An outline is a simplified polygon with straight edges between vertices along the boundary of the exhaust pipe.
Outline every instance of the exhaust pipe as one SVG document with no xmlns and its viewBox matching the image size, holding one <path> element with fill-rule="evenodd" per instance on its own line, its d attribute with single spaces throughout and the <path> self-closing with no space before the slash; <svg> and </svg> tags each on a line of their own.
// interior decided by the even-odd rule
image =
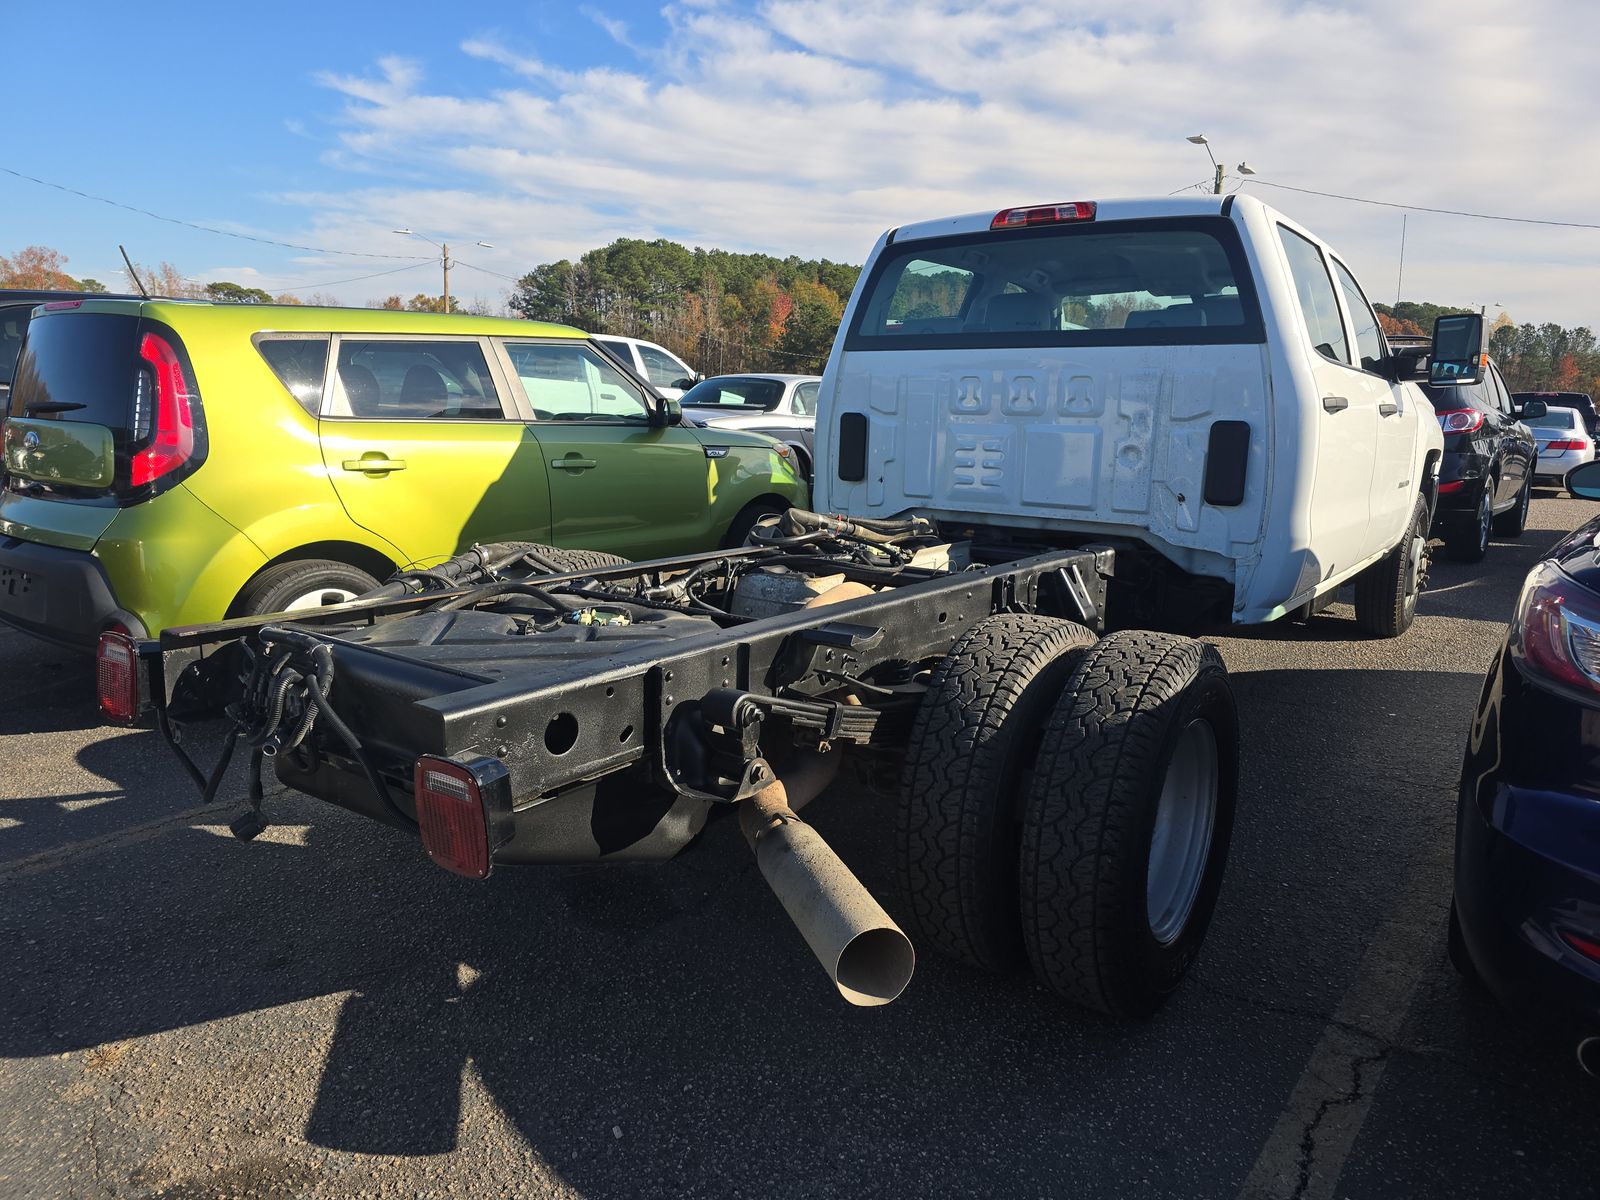
<svg viewBox="0 0 1600 1200">
<path fill-rule="evenodd" d="M 1584 1039 L 1578 1044 L 1576 1052 L 1579 1065 L 1588 1076 L 1600 1079 L 1600 1036 L 1591 1036 Z"/>
<path fill-rule="evenodd" d="M 763 876 L 845 1000 L 856 1006 L 880 1006 L 895 1000 L 909 983 L 915 964 L 915 951 L 906 936 L 813 828 L 801 821 L 790 808 L 784 783 L 776 779 L 744 802 L 740 823 Z"/>
</svg>

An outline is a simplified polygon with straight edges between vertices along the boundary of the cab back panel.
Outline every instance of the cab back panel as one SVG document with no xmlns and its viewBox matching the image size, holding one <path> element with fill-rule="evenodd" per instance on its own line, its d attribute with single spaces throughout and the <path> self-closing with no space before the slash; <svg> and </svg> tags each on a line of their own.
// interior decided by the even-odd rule
<svg viewBox="0 0 1600 1200">
<path fill-rule="evenodd" d="M 1268 475 L 1269 395 L 1263 347 L 1242 345 L 964 350 L 846 351 L 840 356 L 835 389 L 817 433 L 821 464 L 817 485 L 827 511 L 881 517 L 914 508 L 948 518 L 1106 533 L 1148 533 L 1164 543 L 1232 557 L 1237 543 L 1255 543 L 1261 532 Z M 1243 503 L 1225 508 L 1204 503 L 1203 494 L 1212 424 L 1222 419 L 1250 425 Z M 834 450 L 842 415 L 862 413 L 867 425 L 865 478 L 841 479 Z"/>
</svg>

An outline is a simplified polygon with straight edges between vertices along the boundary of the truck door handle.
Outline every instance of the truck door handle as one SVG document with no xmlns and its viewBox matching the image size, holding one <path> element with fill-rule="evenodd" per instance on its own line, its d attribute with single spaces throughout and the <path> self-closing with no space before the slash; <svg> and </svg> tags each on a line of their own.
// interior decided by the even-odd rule
<svg viewBox="0 0 1600 1200">
<path fill-rule="evenodd" d="M 1348 401 L 1346 397 L 1329 395 L 1323 397 L 1321 403 L 1326 412 L 1332 413 L 1344 410 L 1348 407 Z"/>
<path fill-rule="evenodd" d="M 1378 409 L 1380 416 L 1392 416 L 1399 412 L 1399 407 L 1397 403 L 1393 401 L 1383 401 L 1379 403 Z"/>
<path fill-rule="evenodd" d="M 342 470 L 372 474 L 381 474 L 407 469 L 405 460 L 391 459 L 379 452 L 367 454 L 358 459 L 344 460 L 341 464 Z"/>
<path fill-rule="evenodd" d="M 599 465 L 596 460 L 570 455 L 562 458 L 549 460 L 552 467 L 578 471 L 592 469 Z"/>
</svg>

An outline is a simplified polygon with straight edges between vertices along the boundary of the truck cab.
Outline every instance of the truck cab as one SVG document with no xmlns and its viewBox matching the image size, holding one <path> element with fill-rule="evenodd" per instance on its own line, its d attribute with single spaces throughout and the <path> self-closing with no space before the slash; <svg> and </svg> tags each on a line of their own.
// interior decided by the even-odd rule
<svg viewBox="0 0 1600 1200">
<path fill-rule="evenodd" d="M 1264 622 L 1307 609 L 1398 554 L 1399 606 L 1383 620 L 1383 589 L 1371 588 L 1361 621 L 1374 633 L 1401 633 L 1414 609 L 1442 439 L 1428 399 L 1413 380 L 1416 359 L 1392 354 L 1372 308 L 1347 261 L 1308 230 L 1249 196 L 1072 202 L 933 220 L 889 231 L 876 244 L 851 300 L 826 369 L 819 400 L 817 494 L 819 509 L 871 519 L 917 510 L 953 525 L 982 525 L 1059 544 L 1113 543 L 1141 552 L 1149 568 L 1135 585 L 1149 603 L 1193 611 L 1198 603 L 1237 623 Z"/>
</svg>

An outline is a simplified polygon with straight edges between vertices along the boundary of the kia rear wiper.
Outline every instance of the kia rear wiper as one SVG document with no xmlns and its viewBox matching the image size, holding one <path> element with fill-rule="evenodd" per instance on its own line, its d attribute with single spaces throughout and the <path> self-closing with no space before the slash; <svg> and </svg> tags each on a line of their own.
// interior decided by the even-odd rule
<svg viewBox="0 0 1600 1200">
<path fill-rule="evenodd" d="M 68 402 L 36 402 L 25 406 L 23 415 L 28 416 L 39 414 L 47 415 L 85 409 L 86 405 L 82 403 Z"/>
</svg>

